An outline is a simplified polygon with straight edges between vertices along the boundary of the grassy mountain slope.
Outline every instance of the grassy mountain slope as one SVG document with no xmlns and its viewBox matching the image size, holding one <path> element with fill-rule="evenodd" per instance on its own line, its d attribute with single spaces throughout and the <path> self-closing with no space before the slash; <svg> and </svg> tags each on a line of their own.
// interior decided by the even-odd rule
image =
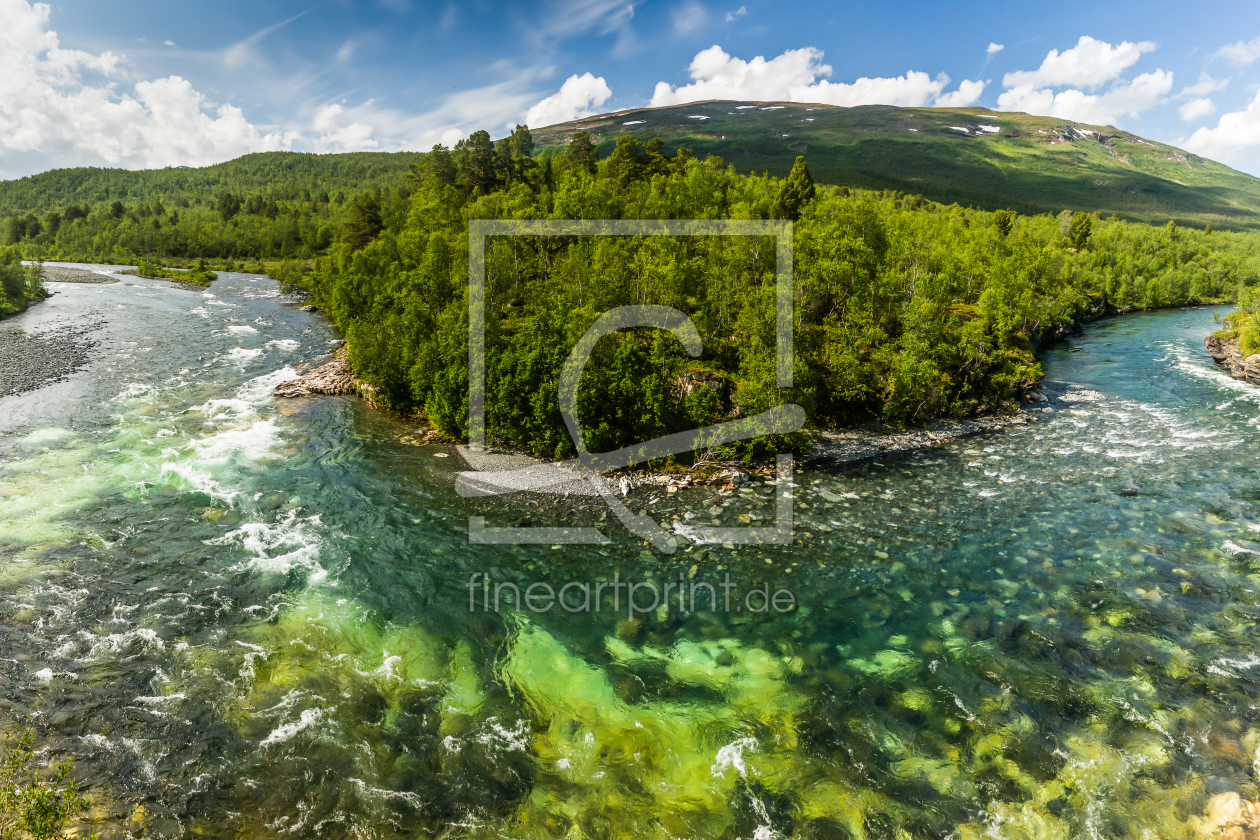
<svg viewBox="0 0 1260 840">
<path fill-rule="evenodd" d="M 222 192 L 264 195 L 280 200 L 308 199 L 317 192 L 354 194 L 384 183 L 402 182 L 409 165 L 424 158 L 419 152 L 383 153 L 365 152 L 323 155 L 289 152 L 253 153 L 221 164 L 198 168 L 169 168 L 137 171 L 88 167 L 61 169 L 0 183 L 0 215 L 61 210 L 70 205 L 94 206 L 103 202 L 166 201 L 180 197 L 189 200 L 217 198 Z"/>
<path fill-rule="evenodd" d="M 797 155 L 805 155 L 816 180 L 825 183 L 917 193 L 936 201 L 1032 213 L 1084 210 L 1135 220 L 1260 230 L 1260 180 L 1215 162 L 1115 128 L 978 108 L 903 108 L 888 106 L 841 107 L 801 103 L 711 101 L 680 106 L 623 111 L 533 130 L 538 146 L 562 148 L 575 131 L 589 131 L 605 157 L 621 134 L 664 139 L 669 152 L 683 145 L 701 156 L 718 155 L 741 170 L 786 175 Z"/>
</svg>

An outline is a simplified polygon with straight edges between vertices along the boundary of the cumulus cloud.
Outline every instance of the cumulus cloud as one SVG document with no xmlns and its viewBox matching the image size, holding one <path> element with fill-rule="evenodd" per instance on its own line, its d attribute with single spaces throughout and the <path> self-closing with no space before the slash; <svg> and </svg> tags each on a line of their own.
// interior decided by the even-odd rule
<svg viewBox="0 0 1260 840">
<path fill-rule="evenodd" d="M 264 132 L 248 122 L 239 108 L 212 103 L 180 76 L 139 81 L 127 91 L 124 59 L 107 51 L 98 55 L 61 48 L 57 34 L 48 28 L 50 6 L 19 0 L 0 0 L 0 17 L 6 24 L 0 31 L 0 177 L 12 177 L 56 166 L 100 165 L 132 168 L 207 164 L 254 151 L 286 148 L 295 136 L 278 132 Z"/>
<path fill-rule="evenodd" d="M 1215 104 L 1208 98 L 1196 98 L 1185 103 L 1178 110 L 1181 119 L 1188 122 L 1196 121 L 1215 112 L 1216 108 Z"/>
<path fill-rule="evenodd" d="M 1242 110 L 1222 114 L 1214 128 L 1202 127 L 1195 131 L 1182 145 L 1187 149 L 1207 157 L 1238 165 L 1250 162 L 1254 164 L 1260 156 L 1260 91 Z"/>
<path fill-rule="evenodd" d="M 748 14 L 746 7 L 741 5 L 738 10 L 732 11 L 728 11 L 725 16 L 725 21 L 729 23 Z"/>
<path fill-rule="evenodd" d="M 874 104 L 921 106 L 934 103 L 958 106 L 974 103 L 984 89 L 985 82 L 964 81 L 956 92 L 944 93 L 950 78 L 942 73 L 934 78 L 923 72 L 912 71 L 895 78 L 860 78 L 851 83 L 832 82 L 823 77 L 831 75 L 832 68 L 822 62 L 824 52 L 812 47 L 786 51 L 770 61 L 759 55 L 750 62 L 730 55 L 717 45 L 697 53 L 688 69 L 693 83 L 674 87 L 665 82 L 657 83 L 651 102 L 652 107 L 715 99 L 811 102 L 847 106 Z"/>
<path fill-rule="evenodd" d="M 1046 88 L 1062 86 L 1083 87 L 1095 87 L 1116 78 L 1140 59 L 1141 55 L 1156 48 L 1152 42 L 1131 43 L 1126 41 L 1116 46 L 1082 35 L 1076 46 L 1061 53 L 1056 49 L 1050 50 L 1040 67 L 1033 71 L 1018 71 L 1006 74 L 1003 79 L 1003 86 L 1009 88 Z"/>
<path fill-rule="evenodd" d="M 983 81 L 963 80 L 957 90 L 937 96 L 935 103 L 937 106 L 950 107 L 963 107 L 971 105 L 978 101 L 987 83 Z"/>
<path fill-rule="evenodd" d="M 1004 45 L 991 42 L 986 49 L 986 53 L 991 56 L 1003 50 L 1004 49 Z"/>
<path fill-rule="evenodd" d="M 540 127 L 571 121 L 594 113 L 594 109 L 604 104 L 613 95 L 603 77 L 596 77 L 589 71 L 580 76 L 574 74 L 565 81 L 558 92 L 540 101 L 526 112 L 524 123 L 531 126 Z"/>
<path fill-rule="evenodd" d="M 375 129 L 367 122 L 360 121 L 340 103 L 327 103 L 317 109 L 310 127 L 317 133 L 313 143 L 315 151 L 323 153 L 331 152 L 376 150 L 380 147 L 380 141 L 374 137 Z M 371 108 L 372 101 L 365 103 L 365 108 Z"/>
<path fill-rule="evenodd" d="M 134 80 L 124 57 L 107 52 L 97 55 L 61 47 L 56 34 L 48 28 L 50 7 L 21 0 L 0 0 L 0 115 L 0 178 L 17 177 L 56 167 L 85 166 L 152 168 L 174 165 L 206 166 L 252 152 L 299 148 L 322 152 L 423 149 L 439 141 L 450 146 L 472 129 L 501 124 L 505 114 L 520 113 L 539 95 L 528 88 L 544 69 L 502 69 L 508 81 L 451 94 L 437 106 L 419 115 L 385 107 L 371 100 L 357 104 L 326 102 L 305 112 L 285 127 L 257 127 L 234 105 L 213 103 L 182 76 Z M 611 94 L 601 80 L 593 80 L 604 87 L 586 98 L 598 106 Z M 573 86 L 567 83 L 561 94 L 573 94 Z"/>
<path fill-rule="evenodd" d="M 1215 55 L 1240 66 L 1248 65 L 1260 58 L 1260 36 L 1248 42 L 1240 41 L 1234 44 L 1221 48 Z"/>
<path fill-rule="evenodd" d="M 1174 79 L 1172 73 L 1161 69 L 1139 75 L 1127 82 L 1118 78 L 1146 53 L 1156 49 L 1152 42 L 1111 44 L 1083 35 L 1074 47 L 1062 52 L 1052 48 L 1037 70 L 1008 72 L 1003 79 L 1004 91 L 998 98 L 998 108 L 1097 124 L 1114 124 L 1124 116 L 1135 117 L 1157 104 L 1172 91 Z M 1088 93 L 1080 88 L 1095 89 L 1111 81 L 1111 87 L 1102 93 Z M 1054 88 L 1068 88 L 1056 92 Z"/>
<path fill-rule="evenodd" d="M 533 81 L 539 69 L 515 69 L 504 65 L 503 70 L 510 80 L 448 95 L 436 108 L 417 114 L 383 106 L 371 100 L 355 105 L 342 102 L 325 104 L 317 109 L 301 138 L 301 147 L 323 152 L 366 150 L 394 151 L 407 149 L 426 150 L 436 143 L 452 146 L 471 131 L 502 124 L 504 114 L 521 113 L 538 95 L 522 88 Z"/>
<path fill-rule="evenodd" d="M 1124 116 L 1135 117 L 1157 104 L 1173 88 L 1173 73 L 1162 70 L 1136 76 L 1131 82 L 1117 84 L 1103 94 L 1087 94 L 1078 89 L 1070 89 L 1055 93 L 1049 89 L 1036 89 L 1024 86 L 1005 91 L 999 96 L 998 105 L 1001 110 L 1018 111 L 1101 125 L 1112 125 Z"/>
</svg>

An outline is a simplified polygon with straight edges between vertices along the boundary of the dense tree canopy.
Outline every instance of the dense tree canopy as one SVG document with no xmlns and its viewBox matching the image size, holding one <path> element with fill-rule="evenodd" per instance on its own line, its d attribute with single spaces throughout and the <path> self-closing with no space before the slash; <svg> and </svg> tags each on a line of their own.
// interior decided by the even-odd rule
<svg viewBox="0 0 1260 840">
<path fill-rule="evenodd" d="M 556 166 L 549 157 L 523 171 L 511 156 L 524 128 L 493 149 L 478 134 L 451 152 L 437 148 L 415 172 L 405 220 L 362 246 L 343 239 L 307 278 L 309 290 L 346 332 L 355 367 L 389 405 L 422 412 L 456 436 L 467 432 L 467 224 L 469 219 L 744 219 L 795 218 L 795 386 L 782 393 L 774 381 L 774 246 L 768 239 L 739 237 L 493 237 L 487 247 L 487 425 L 491 437 L 522 442 L 551 455 L 573 452 L 558 411 L 556 384 L 568 351 L 599 314 L 617 305 L 652 303 L 678 307 L 699 327 L 706 350 L 694 360 L 670 334 L 651 330 L 628 331 L 601 340 L 581 383 L 578 412 L 593 452 L 756 412 L 790 400 L 805 406 L 817 428 L 875 418 L 900 425 L 1001 406 L 1041 377 L 1034 346 L 1086 314 L 1229 298 L 1260 280 L 1260 248 L 1254 235 L 1186 232 L 1172 238 L 1159 228 L 1076 214 L 1030 217 L 933 204 L 915 196 L 814 186 L 803 158 L 787 179 L 737 174 L 716 157 L 698 163 L 685 148 L 666 158 L 659 143 L 622 138 L 604 162 L 593 158 L 588 138 L 576 133 Z"/>
</svg>

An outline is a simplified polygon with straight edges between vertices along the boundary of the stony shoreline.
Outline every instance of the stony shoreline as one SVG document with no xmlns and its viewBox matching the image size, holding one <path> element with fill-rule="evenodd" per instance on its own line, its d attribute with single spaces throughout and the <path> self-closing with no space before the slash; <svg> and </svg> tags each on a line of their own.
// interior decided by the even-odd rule
<svg viewBox="0 0 1260 840">
<path fill-rule="evenodd" d="M 28 392 L 62 380 L 86 366 L 97 343 L 85 337 L 105 323 L 100 321 L 33 334 L 20 330 L 0 330 L 0 398 Z"/>
</svg>

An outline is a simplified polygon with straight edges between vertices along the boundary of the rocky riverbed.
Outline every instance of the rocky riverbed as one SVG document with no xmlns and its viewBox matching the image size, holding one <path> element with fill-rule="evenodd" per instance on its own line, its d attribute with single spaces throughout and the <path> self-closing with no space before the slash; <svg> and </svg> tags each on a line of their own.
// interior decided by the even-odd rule
<svg viewBox="0 0 1260 840">
<path fill-rule="evenodd" d="M 61 380 L 87 365 L 96 342 L 86 337 L 104 322 L 96 321 L 81 326 L 69 327 L 33 334 L 18 330 L 0 330 L 0 397 L 24 393 Z"/>
</svg>

